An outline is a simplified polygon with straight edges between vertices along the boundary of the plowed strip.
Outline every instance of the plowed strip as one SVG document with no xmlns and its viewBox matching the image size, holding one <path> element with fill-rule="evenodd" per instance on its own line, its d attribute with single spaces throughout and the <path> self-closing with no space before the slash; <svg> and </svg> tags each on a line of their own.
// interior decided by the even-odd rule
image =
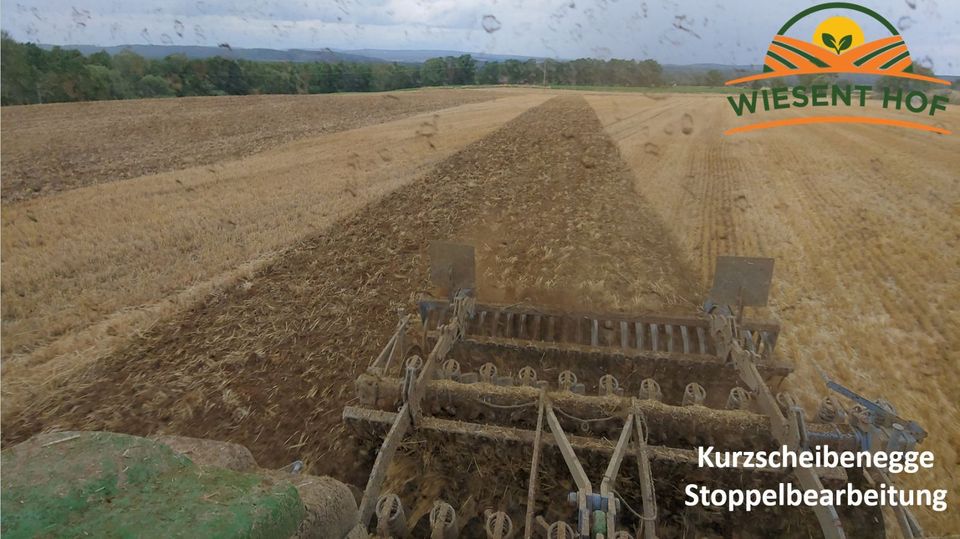
<svg viewBox="0 0 960 539">
<path fill-rule="evenodd" d="M 434 239 L 468 239 L 477 244 L 483 271 L 480 292 L 523 299 L 567 301 L 607 308 L 666 309 L 697 293 L 694 272 L 678 254 L 679 246 L 632 186 L 634 180 L 591 109 L 579 98 L 556 98 L 520 116 L 497 131 L 442 162 L 419 181 L 398 190 L 301 245 L 252 279 L 157 329 L 130 348 L 103 361 L 56 394 L 46 396 L 3 425 L 4 442 L 18 441 L 43 428 L 103 429 L 140 434 L 166 432 L 236 441 L 250 447 L 262 465 L 273 466 L 304 457 L 312 471 L 360 481 L 367 470 L 350 470 L 351 463 L 362 463 L 343 435 L 339 411 L 353 397 L 353 379 L 377 353 L 395 324 L 396 307 L 411 308 L 413 295 L 427 286 L 426 246 Z"/>
<path fill-rule="evenodd" d="M 258 153 L 295 140 L 381 123 L 412 115 L 496 98 L 493 92 L 466 90 L 420 90 L 416 91 L 369 94 L 280 95 L 207 97 L 49 104 L 2 107 L 2 149 L 3 173 L 2 200 L 7 202 L 47 195 L 70 189 L 218 162 Z"/>
</svg>

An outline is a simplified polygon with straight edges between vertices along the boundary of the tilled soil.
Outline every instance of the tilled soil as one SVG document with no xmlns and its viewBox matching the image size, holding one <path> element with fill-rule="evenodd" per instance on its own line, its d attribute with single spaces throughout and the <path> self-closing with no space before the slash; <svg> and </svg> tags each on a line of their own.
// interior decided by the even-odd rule
<svg viewBox="0 0 960 539">
<path fill-rule="evenodd" d="M 429 90 L 425 91 L 367 94 L 331 94 L 300 96 L 264 95 L 70 103 L 8 107 L 2 107 L 2 155 L 3 167 L 2 200 L 6 202 L 36 197 L 88 185 L 120 180 L 242 157 L 302 138 L 341 131 L 411 115 L 496 98 L 495 93 L 479 90 Z"/>
<path fill-rule="evenodd" d="M 428 288 L 427 248 L 431 240 L 464 240 L 477 246 L 481 299 L 584 305 L 599 309 L 690 309 L 699 294 L 699 282 L 668 231 L 633 188 L 634 179 L 590 107 L 581 97 L 558 97 L 532 109 L 439 164 L 420 179 L 337 223 L 319 236 L 302 243 L 243 285 L 210 298 L 203 304 L 158 327 L 121 352 L 103 360 L 59 392 L 33 404 L 3 425 L 3 443 L 20 441 L 41 430 L 57 428 L 110 430 L 138 434 L 171 433 L 238 442 L 249 447 L 262 466 L 279 466 L 301 457 L 312 474 L 326 474 L 363 484 L 370 456 L 358 453 L 341 425 L 340 411 L 353 397 L 353 379 L 377 354 L 394 328 L 398 309 L 412 310 L 417 293 Z"/>
</svg>

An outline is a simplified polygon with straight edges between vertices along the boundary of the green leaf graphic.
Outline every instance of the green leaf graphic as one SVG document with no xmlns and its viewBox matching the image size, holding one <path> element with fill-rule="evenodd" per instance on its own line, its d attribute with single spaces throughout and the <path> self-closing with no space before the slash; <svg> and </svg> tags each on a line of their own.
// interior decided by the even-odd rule
<svg viewBox="0 0 960 539">
<path fill-rule="evenodd" d="M 852 35 L 846 35 L 839 41 L 839 45 L 837 49 L 838 54 L 843 51 L 851 47 L 852 41 Z"/>
<path fill-rule="evenodd" d="M 821 37 L 825 45 L 836 50 L 836 41 L 833 35 L 826 33 L 822 33 Z"/>
</svg>

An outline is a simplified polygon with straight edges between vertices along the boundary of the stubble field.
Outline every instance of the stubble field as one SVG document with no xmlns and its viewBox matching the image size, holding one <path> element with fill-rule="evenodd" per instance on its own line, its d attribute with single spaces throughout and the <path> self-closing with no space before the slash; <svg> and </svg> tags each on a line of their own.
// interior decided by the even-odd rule
<svg viewBox="0 0 960 539">
<path fill-rule="evenodd" d="M 789 383 L 811 411 L 825 389 L 814 364 L 865 395 L 887 399 L 931 433 L 923 446 L 936 452 L 937 471 L 904 478 L 905 486 L 950 489 L 951 510 L 920 515 L 930 532 L 956 530 L 960 458 L 960 310 L 960 143 L 953 137 L 872 126 L 804 126 L 724 137 L 733 117 L 721 96 L 511 90 L 406 91 L 397 96 L 258 97 L 3 108 L 2 160 L 3 444 L 49 429 L 82 427 L 145 434 L 164 432 L 231 440 L 248 445 L 262 464 L 278 466 L 302 457 L 313 471 L 359 482 L 365 472 L 348 466 L 355 456 L 339 424 L 339 411 L 353 396 L 352 382 L 394 327 L 396 308 L 412 308 L 412 295 L 426 287 L 426 246 L 432 239 L 459 239 L 477 245 L 483 291 L 493 299 L 587 306 L 592 309 L 694 311 L 703 298 L 717 254 L 776 257 L 770 312 L 782 321 L 781 356 L 797 364 Z M 192 109 L 221 118 L 242 143 L 213 128 L 182 128 Z M 951 110 L 938 121 L 960 131 L 960 116 Z"/>
</svg>

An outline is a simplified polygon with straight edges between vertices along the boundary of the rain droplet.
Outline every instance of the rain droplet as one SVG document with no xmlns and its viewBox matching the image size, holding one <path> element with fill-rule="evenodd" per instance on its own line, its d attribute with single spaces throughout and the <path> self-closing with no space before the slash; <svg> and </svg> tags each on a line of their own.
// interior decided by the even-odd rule
<svg viewBox="0 0 960 539">
<path fill-rule="evenodd" d="M 645 153 L 653 155 L 659 156 L 659 147 L 655 144 L 651 142 L 647 142 L 644 146 Z"/>
<path fill-rule="evenodd" d="M 485 15 L 482 19 L 482 25 L 484 29 L 487 33 L 493 33 L 501 29 L 501 24 L 499 20 L 493 15 Z"/>
<path fill-rule="evenodd" d="M 934 63 L 931 57 L 927 55 L 922 58 L 916 62 L 920 66 L 927 69 L 932 71 L 934 67 Z"/>
<path fill-rule="evenodd" d="M 916 9 L 917 1 L 915 0 L 905 0 L 906 3 L 910 9 Z"/>
<path fill-rule="evenodd" d="M 897 26 L 899 30 L 904 31 L 908 29 L 914 25 L 914 21 L 911 17 L 907 16 L 903 16 L 898 20 Z"/>
<path fill-rule="evenodd" d="M 161 34 L 160 39 L 163 44 L 169 45 L 173 43 L 172 37 L 165 33 Z"/>
<path fill-rule="evenodd" d="M 183 37 L 184 27 L 183 23 L 179 20 L 175 20 L 173 25 L 175 33 L 180 37 L 182 38 Z"/>
<path fill-rule="evenodd" d="M 683 134 L 688 135 L 692 134 L 694 130 L 694 121 L 692 116 L 688 113 L 684 113 L 683 117 L 681 119 L 681 130 Z"/>
<path fill-rule="evenodd" d="M 738 195 L 734 201 L 735 206 L 739 209 L 744 212 L 748 210 L 750 206 L 746 196 L 744 195 Z"/>
</svg>

